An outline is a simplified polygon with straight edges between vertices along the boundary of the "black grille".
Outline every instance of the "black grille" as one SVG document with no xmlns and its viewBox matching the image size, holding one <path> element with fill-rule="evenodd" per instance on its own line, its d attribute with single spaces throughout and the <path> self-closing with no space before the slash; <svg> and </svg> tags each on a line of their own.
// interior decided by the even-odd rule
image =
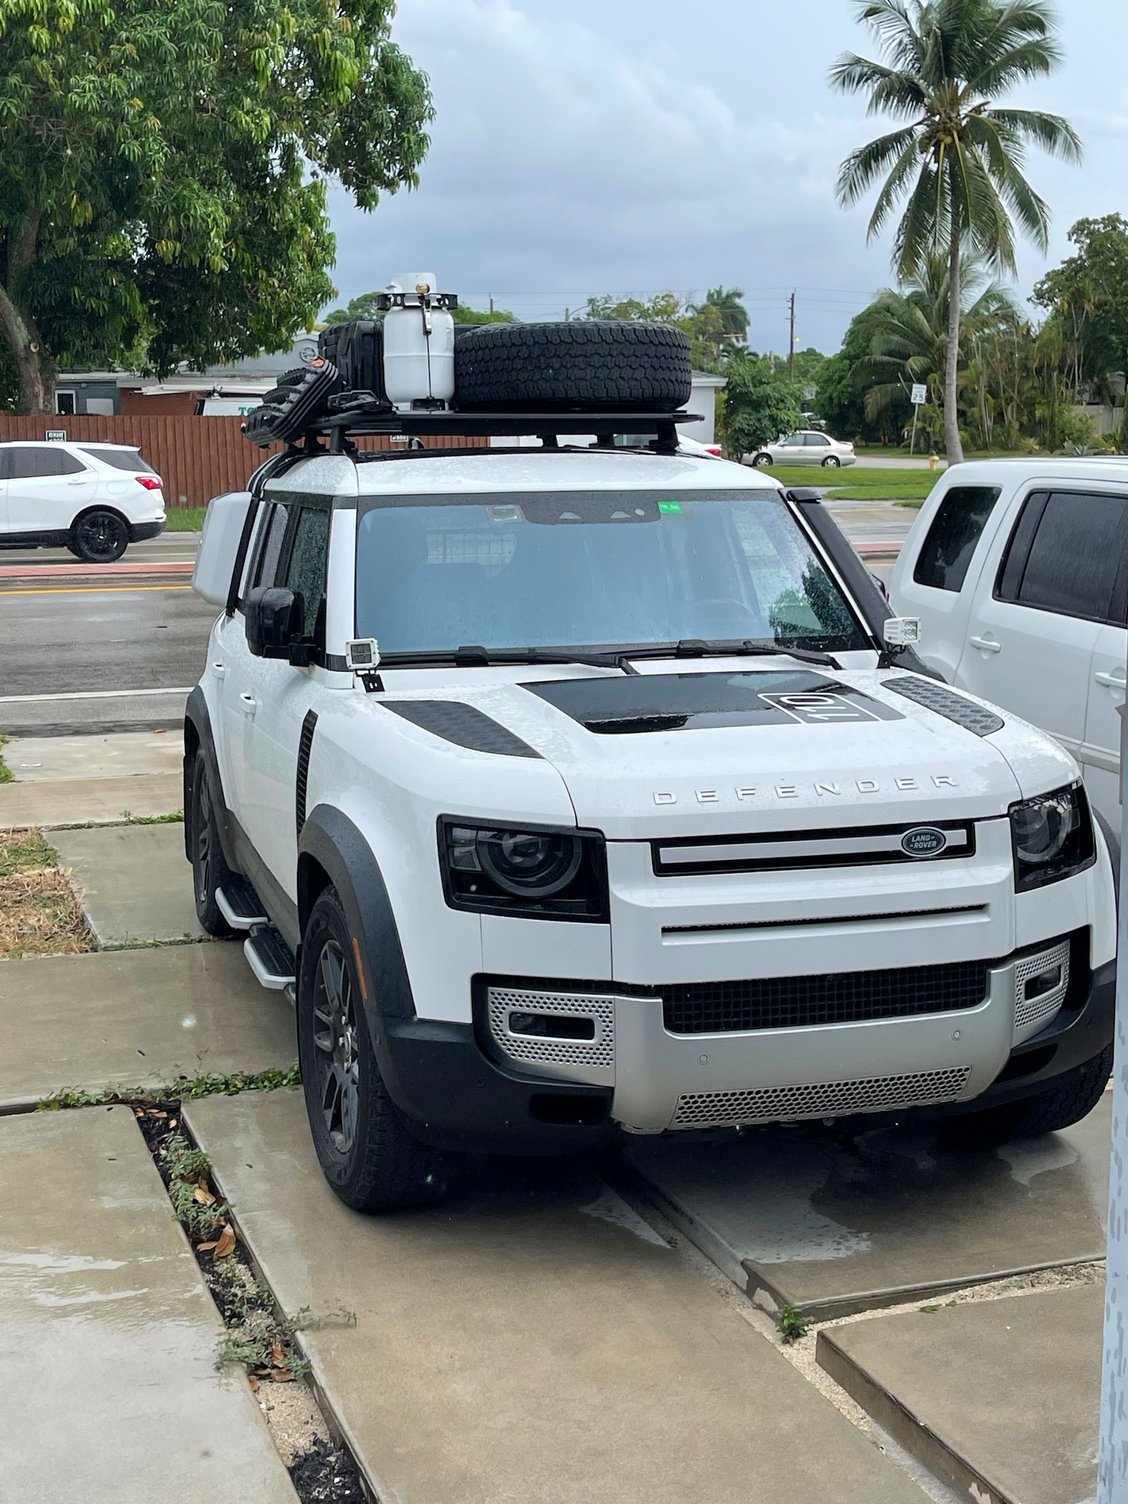
<svg viewBox="0 0 1128 1504">
<path fill-rule="evenodd" d="M 675 1035 L 803 1027 L 867 1021 L 973 1009 L 985 1001 L 988 989 L 988 967 L 986 962 L 965 963 L 787 978 L 690 984 L 663 988 L 664 1027 Z"/>
</svg>

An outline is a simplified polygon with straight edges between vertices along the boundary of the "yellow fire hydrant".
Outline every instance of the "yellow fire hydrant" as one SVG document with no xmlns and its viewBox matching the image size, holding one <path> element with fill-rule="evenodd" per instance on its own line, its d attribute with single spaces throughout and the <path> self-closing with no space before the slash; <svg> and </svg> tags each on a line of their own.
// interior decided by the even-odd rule
<svg viewBox="0 0 1128 1504">
<path fill-rule="evenodd" d="M 939 459 L 938 455 L 934 452 L 932 452 L 929 457 L 929 467 L 930 471 L 934 471 L 938 468 Z"/>
</svg>

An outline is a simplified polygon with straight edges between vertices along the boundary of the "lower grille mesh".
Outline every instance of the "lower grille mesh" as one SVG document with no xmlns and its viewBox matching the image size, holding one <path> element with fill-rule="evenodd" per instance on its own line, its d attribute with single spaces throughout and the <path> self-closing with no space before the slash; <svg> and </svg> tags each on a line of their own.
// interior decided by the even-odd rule
<svg viewBox="0 0 1128 1504">
<path fill-rule="evenodd" d="M 678 985 L 663 988 L 664 1028 L 673 1034 L 697 1034 L 828 1025 L 973 1009 L 985 1001 L 988 990 L 988 965 L 983 961 L 906 968 L 772 979 Z"/>
<path fill-rule="evenodd" d="M 679 1096 L 672 1127 L 683 1128 L 719 1125 L 745 1125 L 795 1119 L 829 1117 L 942 1103 L 958 1099 L 971 1074 L 969 1066 L 941 1071 L 848 1081 L 719 1093 L 703 1093 Z"/>
</svg>

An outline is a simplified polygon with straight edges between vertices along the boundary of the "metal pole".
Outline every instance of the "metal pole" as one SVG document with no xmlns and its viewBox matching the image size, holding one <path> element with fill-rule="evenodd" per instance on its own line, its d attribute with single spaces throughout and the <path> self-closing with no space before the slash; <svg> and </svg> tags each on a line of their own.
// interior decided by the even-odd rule
<svg viewBox="0 0 1128 1504">
<path fill-rule="evenodd" d="M 1107 1253 L 1106 1292 L 1099 1456 L 1098 1504 L 1121 1504 L 1128 1496 L 1128 975 L 1122 967 L 1117 970 L 1116 1027 Z M 1123 892 L 1128 871 L 1128 800 L 1125 796 L 1125 781 L 1128 776 L 1128 716 L 1121 707 L 1122 846 L 1121 876 Z M 1118 926 L 1118 954 L 1128 959 L 1128 899 L 1126 895 Z"/>
<path fill-rule="evenodd" d="M 917 428 L 917 424 L 919 412 L 919 405 L 914 403 L 914 415 L 910 447 L 910 455 L 915 454 L 915 439 Z"/>
</svg>

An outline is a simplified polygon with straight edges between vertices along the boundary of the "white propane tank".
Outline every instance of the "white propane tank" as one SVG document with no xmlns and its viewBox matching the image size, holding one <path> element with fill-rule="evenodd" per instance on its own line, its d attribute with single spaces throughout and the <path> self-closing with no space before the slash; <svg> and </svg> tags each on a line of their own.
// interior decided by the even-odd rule
<svg viewBox="0 0 1128 1504">
<path fill-rule="evenodd" d="M 388 400 L 400 410 L 414 406 L 437 407 L 450 402 L 455 390 L 454 361 L 454 323 L 450 309 L 458 305 L 456 296 L 437 293 L 435 274 L 426 272 L 396 275 L 380 301 L 387 309 L 383 324 L 383 355 L 385 386 Z"/>
</svg>

